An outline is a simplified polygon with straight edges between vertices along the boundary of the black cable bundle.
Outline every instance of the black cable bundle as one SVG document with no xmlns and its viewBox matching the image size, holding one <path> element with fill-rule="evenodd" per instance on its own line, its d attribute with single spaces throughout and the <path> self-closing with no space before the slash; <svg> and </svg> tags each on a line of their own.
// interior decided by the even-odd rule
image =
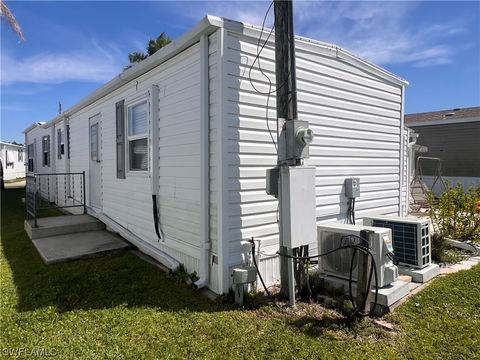
<svg viewBox="0 0 480 360">
<path fill-rule="evenodd" d="M 254 265 L 263 287 L 268 297 L 271 298 L 271 295 L 268 289 L 265 284 L 260 272 L 256 261 L 255 250 L 255 244 L 253 236 L 250 240 L 248 240 L 252 245 L 252 256 Z"/>
<path fill-rule="evenodd" d="M 347 224 L 351 224 L 355 225 L 355 198 L 349 198 L 348 200 L 347 219 Z"/>
<path fill-rule="evenodd" d="M 311 299 L 312 295 L 312 291 L 310 285 L 308 274 L 308 268 L 310 261 L 301 258 L 302 257 L 308 257 L 309 245 L 305 245 L 298 248 L 293 249 L 293 255 L 300 257 L 299 259 L 294 259 L 294 270 L 296 283 L 298 287 L 298 294 L 302 300 L 306 301 Z"/>
</svg>

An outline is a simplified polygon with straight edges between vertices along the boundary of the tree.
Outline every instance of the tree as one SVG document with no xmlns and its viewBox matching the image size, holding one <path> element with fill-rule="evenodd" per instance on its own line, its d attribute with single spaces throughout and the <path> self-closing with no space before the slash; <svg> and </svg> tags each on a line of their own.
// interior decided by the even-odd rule
<svg viewBox="0 0 480 360">
<path fill-rule="evenodd" d="M 171 42 L 171 38 L 166 35 L 164 31 L 155 39 L 150 39 L 146 49 L 148 53 L 140 52 L 133 52 L 128 55 L 131 64 L 140 62 L 144 60 Z"/>
<path fill-rule="evenodd" d="M 8 22 L 13 31 L 18 35 L 21 40 L 25 40 L 22 29 L 20 25 L 13 14 L 7 6 L 4 0 L 0 0 L 0 16 L 1 18 L 5 18 Z"/>
</svg>

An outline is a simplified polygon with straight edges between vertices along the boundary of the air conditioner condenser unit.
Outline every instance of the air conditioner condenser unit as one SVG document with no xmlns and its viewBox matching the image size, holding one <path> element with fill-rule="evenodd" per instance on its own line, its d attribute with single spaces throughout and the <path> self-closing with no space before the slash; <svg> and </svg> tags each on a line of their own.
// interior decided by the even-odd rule
<svg viewBox="0 0 480 360">
<path fill-rule="evenodd" d="M 401 264 L 421 268 L 428 266 L 431 262 L 431 251 L 430 228 L 430 223 L 428 219 L 422 219 L 393 216 L 372 216 L 363 219 L 363 225 L 388 228 L 392 230 L 392 236 L 395 259 Z"/>
<path fill-rule="evenodd" d="M 391 230 L 386 228 L 378 228 L 359 225 L 355 225 L 335 223 L 317 225 L 317 230 L 318 250 L 319 254 L 327 253 L 341 246 L 359 244 L 360 231 L 365 230 L 369 230 L 375 233 L 371 236 L 369 246 L 374 258 L 378 276 L 378 287 L 380 288 L 388 285 L 397 280 L 398 276 L 398 269 L 388 255 L 393 251 Z M 328 255 L 319 257 L 319 270 L 326 274 L 346 279 L 350 276 L 351 261 L 354 250 L 350 248 L 336 251 Z M 354 261 L 352 272 L 352 279 L 356 282 L 357 276 L 358 253 Z"/>
</svg>

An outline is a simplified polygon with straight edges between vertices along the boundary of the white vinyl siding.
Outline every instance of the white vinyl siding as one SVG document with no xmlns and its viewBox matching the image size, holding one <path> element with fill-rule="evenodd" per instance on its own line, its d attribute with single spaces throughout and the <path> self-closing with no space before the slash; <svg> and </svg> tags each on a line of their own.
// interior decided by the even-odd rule
<svg viewBox="0 0 480 360">
<path fill-rule="evenodd" d="M 103 213 L 133 233 L 151 246 L 167 253 L 179 260 L 190 272 L 198 271 L 198 262 L 200 242 L 199 233 L 200 212 L 199 161 L 200 123 L 199 48 L 197 43 L 175 57 L 89 106 L 79 111 L 70 117 L 71 156 L 71 171 L 86 171 L 86 177 L 88 182 L 89 142 L 88 118 L 98 113 L 102 113 L 101 131 L 102 187 Z M 151 119 L 158 122 L 159 130 L 159 148 L 155 150 L 150 149 L 152 154 L 159 156 L 159 192 L 160 224 L 166 236 L 165 242 L 159 242 L 155 233 L 152 211 L 152 198 L 150 177 L 147 172 L 140 171 L 128 173 L 125 179 L 118 179 L 116 165 L 116 103 L 125 99 L 125 141 L 128 148 L 128 106 L 138 103 L 139 95 L 150 97 L 149 90 L 152 84 L 159 84 L 159 119 Z M 150 145 L 150 132 L 147 124 L 147 138 Z"/>
<path fill-rule="evenodd" d="M 401 86 L 388 81 L 328 54 L 322 47 L 296 40 L 296 56 L 299 118 L 308 121 L 316 136 L 310 147 L 310 158 L 304 162 L 317 168 L 316 184 L 317 222 L 343 220 L 346 214 L 347 201 L 343 193 L 343 185 L 345 177 L 359 177 L 361 182 L 361 196 L 357 199 L 356 210 L 357 220 L 369 214 L 398 214 L 399 209 L 400 171 L 400 138 Z M 248 72 L 257 52 L 258 31 L 248 30 L 252 36 L 229 31 L 226 40 L 226 69 L 223 77 L 228 87 L 226 104 L 228 115 L 224 120 L 228 125 L 228 182 L 227 186 L 229 206 L 228 210 L 229 248 L 229 265 L 233 266 L 242 262 L 242 249 L 240 241 L 253 236 L 261 241 L 261 251 L 274 254 L 278 247 L 277 200 L 265 193 L 265 169 L 275 166 L 277 156 L 266 125 L 265 110 L 267 96 L 256 93 L 249 81 Z M 274 44 L 272 39 L 264 49 L 260 57 L 262 69 L 272 81 L 272 89 L 275 89 L 275 77 Z M 268 91 L 268 82 L 258 69 L 257 63 L 251 72 L 252 83 L 262 92 Z M 276 101 L 273 93 L 270 98 L 268 112 L 272 134 L 276 141 Z M 276 271 L 270 269 L 268 276 L 270 280 Z M 314 252 L 317 244 L 311 244 Z"/>
</svg>

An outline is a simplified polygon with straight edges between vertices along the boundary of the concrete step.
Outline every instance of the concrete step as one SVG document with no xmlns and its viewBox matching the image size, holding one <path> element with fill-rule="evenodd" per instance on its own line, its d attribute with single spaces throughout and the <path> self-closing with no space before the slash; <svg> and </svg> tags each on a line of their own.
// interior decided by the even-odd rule
<svg viewBox="0 0 480 360">
<path fill-rule="evenodd" d="M 131 248 L 130 244 L 117 235 L 104 230 L 92 231 L 81 232 L 63 235 L 52 236 L 31 240 L 46 264 L 50 264 L 102 255 Z"/>
<path fill-rule="evenodd" d="M 103 223 L 89 215 L 65 215 L 63 216 L 49 217 L 37 219 L 37 227 L 33 227 L 33 220 L 25 220 L 24 225 L 25 230 L 31 239 L 35 239 L 75 233 L 102 230 L 106 229 Z"/>
</svg>

